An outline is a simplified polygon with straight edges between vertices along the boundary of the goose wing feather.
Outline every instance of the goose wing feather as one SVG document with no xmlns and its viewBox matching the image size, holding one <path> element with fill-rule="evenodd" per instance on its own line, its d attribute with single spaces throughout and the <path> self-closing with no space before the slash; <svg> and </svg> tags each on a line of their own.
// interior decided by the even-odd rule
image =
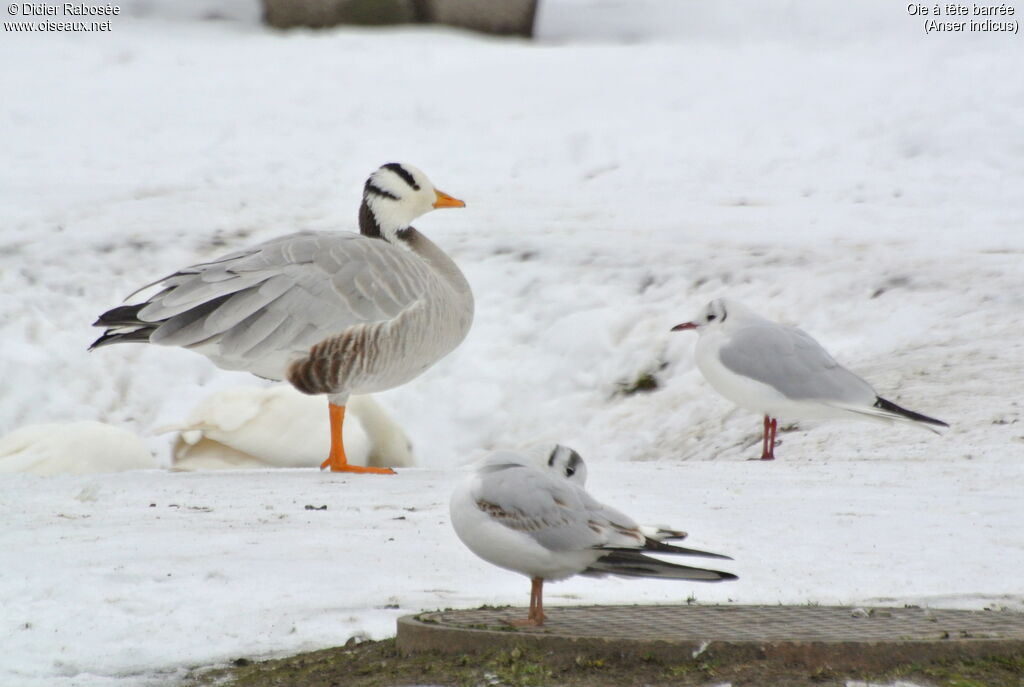
<svg viewBox="0 0 1024 687">
<path fill-rule="evenodd" d="M 163 321 L 150 340 L 167 345 L 192 346 L 216 340 L 220 347 L 217 356 L 219 364 L 243 368 L 241 361 L 232 366 L 230 359 L 239 356 L 253 357 L 258 350 L 304 352 L 317 343 L 354 325 L 387 322 L 417 303 L 424 291 L 438 287 L 439 278 L 415 255 L 381 240 L 348 233 L 320 233 L 306 232 L 282 237 L 208 263 L 189 267 L 159 282 L 165 287 L 138 314 L 146 321 Z"/>
</svg>

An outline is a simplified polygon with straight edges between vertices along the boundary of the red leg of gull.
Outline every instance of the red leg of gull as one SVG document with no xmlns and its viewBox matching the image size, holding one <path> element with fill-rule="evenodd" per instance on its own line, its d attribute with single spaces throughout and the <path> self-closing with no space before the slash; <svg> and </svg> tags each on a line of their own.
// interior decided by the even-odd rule
<svg viewBox="0 0 1024 687">
<path fill-rule="evenodd" d="M 542 625 L 546 618 L 543 609 L 543 578 L 536 578 L 537 592 L 537 600 L 536 617 L 538 626 Z"/>
<path fill-rule="evenodd" d="M 507 621 L 509 625 L 520 627 L 527 626 L 542 626 L 545 619 L 543 612 L 542 592 L 543 590 L 543 578 L 536 577 L 531 579 L 531 585 L 530 606 L 527 618 Z"/>
<path fill-rule="evenodd" d="M 761 460 L 765 459 L 768 455 L 768 442 L 770 422 L 770 418 L 766 415 L 764 416 L 763 425 L 762 450 Z"/>
<path fill-rule="evenodd" d="M 770 418 L 766 415 L 764 421 L 764 437 L 763 450 L 761 460 L 774 460 L 774 450 L 777 427 L 777 419 Z"/>
<path fill-rule="evenodd" d="M 367 467 L 348 464 L 343 445 L 342 432 L 345 411 L 345 407 L 329 403 L 331 442 L 330 456 L 320 465 L 322 470 L 330 467 L 332 472 L 344 472 L 382 474 L 395 474 L 394 470 L 387 468 Z"/>
</svg>

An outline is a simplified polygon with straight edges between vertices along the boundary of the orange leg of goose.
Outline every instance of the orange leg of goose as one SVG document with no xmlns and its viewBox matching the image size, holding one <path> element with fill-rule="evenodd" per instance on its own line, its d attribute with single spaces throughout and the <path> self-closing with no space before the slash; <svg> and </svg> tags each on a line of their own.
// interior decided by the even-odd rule
<svg viewBox="0 0 1024 687">
<path fill-rule="evenodd" d="M 527 618 L 507 621 L 509 625 L 520 627 L 527 626 L 542 626 L 546 617 L 543 611 L 543 602 L 542 598 L 543 590 L 543 578 L 536 577 L 531 579 L 531 591 L 529 612 Z"/>
<path fill-rule="evenodd" d="M 382 474 L 395 474 L 395 471 L 389 468 L 368 467 L 352 465 L 348 463 L 344 449 L 342 432 L 344 420 L 345 407 L 329 403 L 331 446 L 329 457 L 321 465 L 322 470 L 330 467 L 331 472 L 344 472 Z"/>
</svg>

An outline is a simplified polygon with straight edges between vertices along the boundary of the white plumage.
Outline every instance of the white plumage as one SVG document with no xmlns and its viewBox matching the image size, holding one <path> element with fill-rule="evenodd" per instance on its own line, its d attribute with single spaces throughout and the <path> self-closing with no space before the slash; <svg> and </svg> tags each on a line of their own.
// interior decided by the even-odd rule
<svg viewBox="0 0 1024 687">
<path fill-rule="evenodd" d="M 178 431 L 173 450 L 173 470 L 201 470 L 317 467 L 330 449 L 328 418 L 323 414 L 322 400 L 304 395 L 285 385 L 266 387 L 242 387 L 218 392 L 203 400 L 190 414 L 186 422 L 166 429 Z M 349 401 L 344 440 L 349 461 L 352 465 L 382 467 L 409 467 L 415 464 L 408 436 L 371 396 L 352 396 Z"/>
<path fill-rule="evenodd" d="M 773 460 L 777 419 L 849 419 L 856 418 L 903 422 L 934 431 L 935 426 L 949 426 L 943 422 L 903 408 L 879 396 L 869 383 L 842 366 L 815 340 L 800 329 L 767 320 L 741 304 L 727 299 L 717 299 L 708 303 L 694 320 L 673 327 L 673 331 L 696 329 L 699 336 L 695 351 L 696 365 L 714 389 L 740 407 L 764 415 L 763 460 Z"/>
<path fill-rule="evenodd" d="M 30 473 L 40 475 L 106 473 L 142 469 L 154 469 L 158 467 L 156 460 L 139 437 L 126 430 L 95 421 L 48 423 L 24 426 L 0 438 L 0 473 Z"/>
<path fill-rule="evenodd" d="M 736 579 L 733 574 L 673 564 L 647 556 L 643 552 L 728 558 L 721 555 L 669 545 L 658 539 L 682 538 L 686 533 L 656 528 L 642 528 L 628 516 L 593 499 L 582 486 L 587 474 L 581 456 L 567 447 L 557 445 L 525 451 L 497 451 L 479 462 L 470 476 L 453 493 L 450 504 L 451 520 L 457 535 L 469 549 L 487 562 L 531 577 L 532 587 L 529 617 L 515 624 L 541 625 L 544 619 L 542 593 L 544 580 L 556 581 L 578 574 L 597 576 L 609 574 L 633 577 L 653 577 L 710 581 Z"/>
</svg>

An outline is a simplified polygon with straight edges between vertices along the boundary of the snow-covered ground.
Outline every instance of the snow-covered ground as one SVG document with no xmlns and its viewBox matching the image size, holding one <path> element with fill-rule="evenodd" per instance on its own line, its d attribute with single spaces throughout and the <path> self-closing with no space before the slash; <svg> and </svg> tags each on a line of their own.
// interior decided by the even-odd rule
<svg viewBox="0 0 1024 687">
<path fill-rule="evenodd" d="M 108 475 L 3 478 L 3 635 L 0 684 L 32 687 L 170 685 L 191 666 L 340 645 L 351 637 L 393 637 L 396 617 L 426 609 L 528 603 L 527 578 L 489 566 L 462 547 L 448 524 L 447 500 L 459 474 L 445 469 L 410 469 L 393 478 L 366 479 L 296 470 L 202 473 L 131 472 Z M 740 461 L 635 463 L 606 461 L 592 469 L 590 492 L 645 522 L 675 524 L 689 530 L 688 545 L 733 555 L 735 561 L 716 564 L 741 576 L 737 582 L 712 585 L 687 582 L 579 578 L 547 586 L 549 614 L 560 604 L 625 603 L 683 603 L 691 595 L 702 603 L 914 604 L 944 608 L 1021 607 L 1020 469 L 992 461 L 929 461 L 895 458 L 874 461 L 782 460 L 773 465 Z"/>
<path fill-rule="evenodd" d="M 0 684 L 36 686 L 171 684 L 188 665 L 340 644 L 352 635 L 389 636 L 397 615 L 426 608 L 526 602 L 526 581 L 477 561 L 458 544 L 447 523 L 446 502 L 460 465 L 490 448 L 538 440 L 562 440 L 588 458 L 593 492 L 642 520 L 667 522 L 691 530 L 692 544 L 733 555 L 739 583 L 704 587 L 652 582 L 575 580 L 551 587 L 550 601 L 563 603 L 699 601 L 932 604 L 936 606 L 1024 608 L 1021 387 L 1024 374 L 1024 84 L 1019 74 L 1021 38 L 1002 34 L 928 35 L 900 3 L 553 0 L 542 5 L 539 41 L 496 40 L 439 28 L 275 32 L 262 29 L 250 3 L 130 1 L 107 34 L 0 34 L 0 354 L 0 435 L 30 424 L 98 420 L 138 433 L 164 465 L 172 439 L 153 430 L 182 422 L 194 406 L 218 389 L 263 383 L 184 351 L 122 345 L 87 354 L 94 317 L 144 282 L 230 249 L 297 229 L 352 229 L 362 181 L 382 161 L 411 161 L 468 208 L 426 216 L 417 225 L 459 261 L 477 294 L 477 318 L 465 344 L 420 379 L 378 397 L 412 439 L 420 468 L 386 479 L 341 477 L 306 471 L 194 474 L 143 471 L 108 476 L 0 477 Z M 713 394 L 693 367 L 693 336 L 667 330 L 722 294 L 804 328 L 890 399 L 953 424 L 944 437 L 872 424 L 805 425 L 783 434 L 776 464 L 745 463 L 758 452 L 760 421 Z M 657 391 L 626 396 L 620 391 L 646 372 L 658 377 Z"/>
</svg>

